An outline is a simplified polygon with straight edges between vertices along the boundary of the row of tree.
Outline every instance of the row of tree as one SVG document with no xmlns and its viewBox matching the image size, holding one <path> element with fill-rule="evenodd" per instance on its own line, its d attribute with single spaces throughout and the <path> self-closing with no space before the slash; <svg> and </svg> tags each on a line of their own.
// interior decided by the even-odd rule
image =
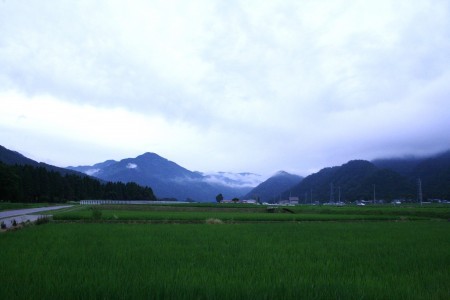
<svg viewBox="0 0 450 300">
<path fill-rule="evenodd" d="M 157 200 L 150 187 L 143 187 L 133 182 L 128 183 L 114 182 L 103 183 L 96 179 L 86 176 L 71 174 L 62 175 L 58 172 L 50 171 L 43 167 L 36 167 L 28 165 L 6 165 L 0 162 L 0 200 L 15 202 L 58 202 L 84 200 L 88 199 L 129 200 Z"/>
</svg>

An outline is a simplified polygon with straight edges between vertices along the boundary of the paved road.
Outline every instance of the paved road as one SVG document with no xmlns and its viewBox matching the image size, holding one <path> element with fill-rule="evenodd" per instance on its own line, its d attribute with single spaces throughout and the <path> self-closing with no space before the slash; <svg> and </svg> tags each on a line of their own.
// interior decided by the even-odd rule
<svg viewBox="0 0 450 300">
<path fill-rule="evenodd" d="M 59 209 L 71 207 L 73 205 L 68 205 L 64 206 L 54 206 L 37 208 L 25 209 L 15 210 L 1 211 L 0 214 L 0 219 L 9 217 L 16 216 L 31 214 L 44 211 L 57 210 Z"/>
<path fill-rule="evenodd" d="M 14 219 L 18 223 L 29 221 L 32 222 L 36 220 L 43 215 L 30 215 L 34 213 L 42 212 L 67 208 L 71 207 L 73 205 L 67 205 L 65 206 L 56 206 L 36 208 L 26 209 L 14 210 L 4 211 L 0 212 L 0 223 L 4 222 L 7 227 L 11 227 Z"/>
</svg>

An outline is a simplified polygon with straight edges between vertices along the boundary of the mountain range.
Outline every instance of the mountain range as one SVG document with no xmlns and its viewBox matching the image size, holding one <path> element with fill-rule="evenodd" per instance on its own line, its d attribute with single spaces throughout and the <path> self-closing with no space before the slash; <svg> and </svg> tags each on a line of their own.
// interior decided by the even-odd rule
<svg viewBox="0 0 450 300">
<path fill-rule="evenodd" d="M 1 162 L 7 165 L 29 165 L 35 167 L 42 167 L 49 171 L 59 172 L 62 175 L 72 174 L 70 175 L 86 176 L 85 172 L 80 172 L 73 170 L 58 167 L 44 163 L 36 161 L 26 157 L 20 153 L 6 148 L 0 145 L 0 162 Z"/>
<path fill-rule="evenodd" d="M 299 197 L 300 203 L 350 201 L 380 199 L 389 200 L 396 199 L 417 200 L 419 179 L 424 199 L 450 199 L 450 151 L 427 157 L 413 157 L 370 160 L 353 160 L 339 166 L 325 168 L 316 173 L 303 177 L 281 171 L 263 182 L 262 176 L 252 173 L 231 173 L 227 172 L 205 173 L 189 170 L 154 153 L 148 152 L 134 158 L 127 158 L 119 161 L 109 160 L 89 166 L 61 168 L 34 161 L 19 153 L 0 146 L 0 161 L 7 165 L 28 165 L 39 167 L 62 174 L 96 177 L 104 182 L 120 182 L 127 183 L 134 182 L 143 186 L 150 186 L 159 199 L 169 198 L 183 201 L 190 200 L 202 202 L 215 201 L 215 196 L 221 192 L 225 199 L 237 197 L 243 199 L 257 198 L 262 202 L 273 202 L 293 196 Z"/>
<path fill-rule="evenodd" d="M 215 201 L 215 197 L 220 193 L 227 199 L 238 197 L 246 194 L 256 185 L 262 181 L 261 176 L 253 173 L 229 173 L 225 172 L 213 173 L 204 173 L 191 171 L 154 153 L 148 152 L 134 158 L 129 158 L 118 161 L 110 160 L 90 166 L 69 166 L 68 169 L 84 173 L 98 178 L 107 181 L 135 182 L 141 185 L 150 186 L 159 198 L 174 198 L 181 201 L 191 200 L 201 202 L 208 201 Z"/>
<path fill-rule="evenodd" d="M 277 173 L 258 185 L 242 198 L 247 199 L 259 199 L 260 202 L 273 202 L 279 198 L 282 193 L 286 191 L 302 181 L 304 177 L 284 172 L 286 171 L 279 171 Z"/>
<path fill-rule="evenodd" d="M 26 157 L 19 153 L 0 146 L 0 201 L 17 202 L 45 202 L 54 203 L 92 199 L 107 200 L 157 200 L 151 188 L 147 186 L 140 186 L 135 183 L 111 182 L 104 182 L 82 173 L 37 162 Z"/>
<path fill-rule="evenodd" d="M 378 159 L 371 162 L 363 160 L 352 160 L 340 166 L 325 168 L 314 174 L 309 175 L 296 185 L 282 193 L 284 200 L 290 195 L 298 196 L 301 203 L 309 203 L 317 201 L 324 202 L 352 201 L 361 200 L 386 200 L 401 199 L 409 201 L 417 201 L 419 196 L 419 185 L 424 199 L 450 199 L 450 150 L 430 157 L 389 159 Z"/>
</svg>

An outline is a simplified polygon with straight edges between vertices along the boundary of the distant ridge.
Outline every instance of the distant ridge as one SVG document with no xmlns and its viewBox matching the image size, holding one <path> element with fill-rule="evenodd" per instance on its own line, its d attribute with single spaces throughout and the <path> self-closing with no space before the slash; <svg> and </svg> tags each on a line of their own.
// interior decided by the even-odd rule
<svg viewBox="0 0 450 300">
<path fill-rule="evenodd" d="M 176 198 L 180 200 L 191 200 L 203 202 L 215 201 L 215 196 L 221 192 L 227 200 L 235 197 L 248 199 L 258 197 L 261 202 L 268 202 L 276 198 L 286 199 L 290 196 L 298 196 L 301 203 L 347 201 L 381 199 L 388 201 L 394 199 L 403 199 L 414 202 L 417 197 L 417 183 L 420 178 L 424 199 L 450 199 L 450 150 L 433 156 L 418 158 L 406 158 L 378 159 L 373 161 L 353 160 L 339 166 L 325 168 L 304 178 L 281 170 L 261 184 L 256 174 L 246 172 L 238 173 L 219 172 L 206 174 L 189 170 L 155 153 L 147 152 L 134 158 L 129 158 L 118 161 L 109 160 L 89 166 L 70 167 L 66 169 L 34 161 L 15 151 L 0 146 L 0 162 L 7 165 L 30 165 L 36 167 L 42 167 L 49 171 L 54 171 L 63 175 L 72 174 L 84 176 L 91 175 L 105 181 L 135 182 L 144 186 L 150 186 L 159 198 Z"/>
<path fill-rule="evenodd" d="M 200 172 L 193 172 L 155 153 L 147 152 L 134 158 L 128 158 L 117 161 L 108 161 L 90 166 L 69 167 L 70 169 L 83 172 L 107 181 L 135 182 L 139 184 L 151 186 L 155 193 L 160 198 L 174 198 L 181 201 L 185 201 L 214 202 L 217 194 L 222 193 L 225 198 L 231 199 L 237 197 L 250 191 L 253 187 L 245 184 L 238 179 L 251 175 L 247 173 L 233 174 L 225 172 L 213 174 L 204 174 Z"/>
<path fill-rule="evenodd" d="M 70 174 L 75 174 L 81 176 L 87 176 L 84 173 L 73 170 L 69 170 L 65 168 L 62 168 L 47 164 L 46 163 L 38 162 L 26 157 L 20 153 L 6 148 L 0 145 L 0 162 L 1 162 L 7 165 L 28 165 L 36 167 L 43 167 L 49 171 L 54 171 L 59 173 L 63 175 Z"/>
<path fill-rule="evenodd" d="M 417 184 L 419 177 L 421 180 L 424 199 L 450 199 L 450 151 L 423 158 L 387 159 L 377 159 L 372 162 L 361 160 L 354 160 L 340 166 L 325 168 L 304 178 L 299 184 L 283 192 L 282 197 L 286 199 L 290 194 L 300 197 L 300 203 L 306 203 L 318 201 L 323 202 L 339 202 L 339 194 L 342 201 L 371 200 L 375 199 L 389 201 L 395 199 L 402 199 L 413 202 L 417 202 Z"/>
<path fill-rule="evenodd" d="M 117 162 L 118 161 L 112 160 L 107 160 L 107 161 L 100 163 L 95 164 L 92 166 L 80 166 L 76 167 L 72 166 L 67 167 L 67 169 L 78 170 L 76 171 L 82 172 L 88 175 L 93 175 L 102 169 Z"/>
<path fill-rule="evenodd" d="M 101 180 L 91 177 L 79 172 L 37 162 L 26 157 L 19 153 L 0 146 L 0 200 L 11 202 L 49 202 L 53 203 L 57 202 L 74 201 L 91 199 L 118 200 L 155 200 L 156 198 L 151 188 L 147 186 L 140 186 L 135 183 L 102 183 Z"/>
<path fill-rule="evenodd" d="M 257 186 L 244 196 L 242 197 L 245 199 L 252 199 L 259 198 L 260 202 L 272 202 L 279 198 L 283 192 L 297 184 L 302 181 L 303 177 L 285 172 L 286 171 L 279 171 L 271 177 Z"/>
<path fill-rule="evenodd" d="M 28 165 L 37 166 L 40 164 L 39 163 L 22 155 L 21 153 L 8 149 L 3 146 L 0 145 L 0 161 L 8 165 L 12 165 L 16 164 L 23 165 Z"/>
</svg>

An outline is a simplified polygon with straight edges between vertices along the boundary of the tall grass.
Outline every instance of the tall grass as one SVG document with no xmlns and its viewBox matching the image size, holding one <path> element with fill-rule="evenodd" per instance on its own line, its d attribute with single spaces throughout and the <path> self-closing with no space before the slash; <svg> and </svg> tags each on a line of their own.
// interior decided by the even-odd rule
<svg viewBox="0 0 450 300">
<path fill-rule="evenodd" d="M 300 299 L 447 299 L 450 294 L 450 251 L 450 222 L 425 222 L 315 223 L 239 224 L 219 226 L 204 224 L 165 225 L 119 224 L 49 224 L 25 228 L 20 231 L 1 234 L 0 299 L 68 299 L 108 299 L 112 298 L 137 299 L 145 298 L 160 299 Z"/>
<path fill-rule="evenodd" d="M 380 215 L 359 215 L 351 214 L 347 215 L 341 214 L 289 214 L 285 213 L 271 214 L 267 213 L 211 212 L 193 212 L 139 211 L 107 210 L 101 210 L 101 216 L 97 218 L 93 218 L 92 211 L 82 210 L 80 211 L 73 211 L 65 213 L 59 213 L 54 215 L 54 220 L 88 220 L 97 219 L 117 221 L 129 220 L 152 221 L 180 221 L 196 223 L 205 221 L 207 219 L 214 218 L 229 222 L 286 222 L 309 221 L 323 221 L 364 220 L 411 220 L 420 218 L 412 216 L 406 217 L 402 216 Z"/>
<path fill-rule="evenodd" d="M 247 208 L 227 210 L 215 209 L 208 210 L 203 207 L 198 209 L 195 207 L 174 208 L 168 207 L 142 207 L 142 210 L 137 210 L 133 206 L 131 211 L 128 207 L 114 206 L 96 206 L 94 210 L 100 214 L 97 218 L 93 218 L 93 213 L 89 206 L 80 206 L 68 210 L 54 213 L 54 220 L 87 220 L 98 219 L 114 221 L 132 220 L 149 221 L 189 222 L 198 223 L 206 220 L 212 218 L 220 219 L 227 222 L 286 222 L 309 221 L 339 221 L 348 220 L 352 221 L 359 220 L 408 220 L 427 219 L 426 214 L 412 213 L 406 210 L 401 215 L 401 211 L 385 212 L 373 211 L 370 213 L 366 210 L 354 210 L 350 209 L 341 211 L 334 209 L 327 209 L 325 208 L 321 210 L 304 208 L 293 208 L 294 214 L 284 213 L 280 210 L 276 213 L 269 213 L 264 209 L 259 208 L 253 212 Z M 441 212 L 435 209 L 435 211 L 428 212 L 428 215 L 432 215 L 436 217 L 436 214 L 446 212 Z"/>
</svg>

